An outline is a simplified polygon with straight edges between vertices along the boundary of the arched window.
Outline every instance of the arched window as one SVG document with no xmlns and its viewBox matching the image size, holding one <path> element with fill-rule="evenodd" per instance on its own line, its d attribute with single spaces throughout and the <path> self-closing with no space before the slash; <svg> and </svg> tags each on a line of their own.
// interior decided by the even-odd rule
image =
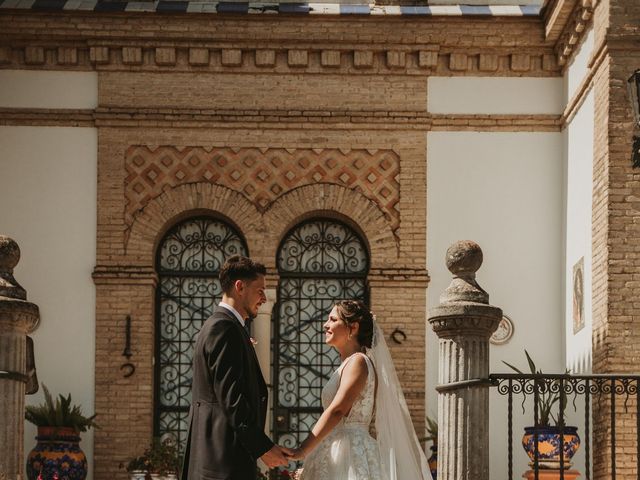
<svg viewBox="0 0 640 480">
<path fill-rule="evenodd" d="M 193 342 L 203 323 L 213 312 L 222 295 L 218 274 L 226 259 L 235 254 L 248 255 L 246 245 L 238 232 L 228 223 L 209 217 L 195 217 L 177 224 L 164 236 L 158 248 L 156 265 L 159 277 L 159 286 L 157 290 L 156 324 L 154 430 L 157 436 L 174 435 L 182 448 L 185 444 L 188 425 L 188 411 L 191 399 L 192 362 Z"/>
<path fill-rule="evenodd" d="M 335 301 L 341 299 L 368 299 L 366 278 L 369 268 L 369 257 L 363 240 L 353 229 L 344 223 L 331 219 L 314 219 L 298 225 L 289 232 L 281 243 L 277 256 L 277 265 L 280 277 L 278 288 L 278 301 L 273 329 L 274 340 L 273 367 L 275 391 L 274 396 L 274 434 L 276 442 L 289 447 L 297 446 L 306 436 L 322 411 L 320 395 L 323 386 L 339 363 L 338 353 L 324 343 L 323 325 Z"/>
</svg>

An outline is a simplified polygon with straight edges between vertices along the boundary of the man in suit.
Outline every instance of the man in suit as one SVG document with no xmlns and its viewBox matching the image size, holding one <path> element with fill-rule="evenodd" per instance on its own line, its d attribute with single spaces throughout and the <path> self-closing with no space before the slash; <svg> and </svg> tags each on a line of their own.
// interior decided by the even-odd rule
<svg viewBox="0 0 640 480">
<path fill-rule="evenodd" d="M 264 432 L 268 392 L 255 351 L 245 327 L 247 319 L 256 317 L 260 306 L 266 302 L 265 281 L 266 267 L 245 257 L 233 256 L 223 265 L 219 276 L 223 293 L 222 300 L 210 318 L 205 321 L 196 339 L 193 358 L 192 401 L 189 419 L 190 423 L 181 480 L 256 480 L 257 462 L 258 457 L 270 468 L 287 464 L 291 450 L 275 445 Z"/>
</svg>

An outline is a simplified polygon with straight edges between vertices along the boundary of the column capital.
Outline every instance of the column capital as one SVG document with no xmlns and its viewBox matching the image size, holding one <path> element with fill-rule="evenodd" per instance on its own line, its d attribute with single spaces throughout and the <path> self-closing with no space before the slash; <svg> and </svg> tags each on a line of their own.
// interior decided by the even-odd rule
<svg viewBox="0 0 640 480">
<path fill-rule="evenodd" d="M 447 251 L 445 260 L 447 267 L 454 276 L 448 288 L 440 295 L 440 305 L 433 309 L 428 321 L 439 338 L 447 338 L 459 335 L 479 336 L 489 338 L 497 327 L 502 317 L 502 309 L 489 305 L 489 294 L 476 282 L 476 273 L 483 261 L 483 253 L 478 244 L 469 240 L 462 240 L 451 245 Z"/>
<path fill-rule="evenodd" d="M 0 332 L 13 331 L 20 331 L 26 334 L 34 331 L 39 322 L 39 308 L 34 304 L 26 301 L 27 296 L 24 288 L 14 279 L 13 271 L 20 259 L 20 250 L 18 244 L 12 239 L 5 235 L 0 235 Z"/>
</svg>

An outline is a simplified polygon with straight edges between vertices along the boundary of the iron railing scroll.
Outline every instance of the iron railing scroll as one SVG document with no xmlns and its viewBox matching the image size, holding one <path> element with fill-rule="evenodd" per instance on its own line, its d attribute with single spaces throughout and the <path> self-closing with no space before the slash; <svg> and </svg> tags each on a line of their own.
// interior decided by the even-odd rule
<svg viewBox="0 0 640 480">
<path fill-rule="evenodd" d="M 640 480 L 640 405 L 638 398 L 640 375 L 597 374 L 587 375 L 555 374 L 492 374 L 488 379 L 500 395 L 507 397 L 507 434 L 508 448 L 507 457 L 508 479 L 520 478 L 521 473 L 514 473 L 514 419 L 520 412 L 514 410 L 514 404 L 520 404 L 520 408 L 528 418 L 533 418 L 533 460 L 530 464 L 532 474 L 529 479 L 540 480 L 544 474 L 549 472 L 549 466 L 541 451 L 541 446 L 549 447 L 542 431 L 545 426 L 540 424 L 540 410 L 542 399 L 550 397 L 555 399 L 551 412 L 559 434 L 558 445 L 562 445 L 562 451 L 566 453 L 573 449 L 573 427 L 567 426 L 567 418 L 575 412 L 584 410 L 583 427 L 580 444 L 584 451 L 584 471 L 577 465 L 573 471 L 569 456 L 559 455 L 555 478 L 571 480 L 584 473 L 584 480 L 591 480 L 595 467 L 609 466 L 609 471 L 602 473 L 612 480 L 616 479 L 617 457 L 617 432 L 623 415 L 635 416 L 635 442 L 636 476 Z M 598 465 L 607 455 L 599 455 L 593 458 L 593 434 L 597 429 L 600 435 L 598 445 L 608 445 L 609 451 L 605 463 Z M 627 458 L 629 453 L 627 443 L 622 450 Z M 629 408 L 630 404 L 635 404 L 635 409 Z"/>
</svg>

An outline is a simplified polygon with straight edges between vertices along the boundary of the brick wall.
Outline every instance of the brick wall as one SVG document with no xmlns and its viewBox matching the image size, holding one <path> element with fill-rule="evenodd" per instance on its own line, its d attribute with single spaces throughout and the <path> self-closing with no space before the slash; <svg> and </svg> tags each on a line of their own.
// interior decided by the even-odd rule
<svg viewBox="0 0 640 480">
<path fill-rule="evenodd" d="M 632 169 L 631 158 L 632 135 L 637 133 L 627 92 L 627 80 L 633 71 L 640 68 L 640 52 L 632 45 L 640 39 L 640 5 L 635 0 L 612 0 L 600 2 L 595 11 L 596 52 L 601 53 L 594 78 L 596 134 L 595 138 L 593 208 L 593 313 L 594 325 L 593 370 L 599 373 L 637 373 L 640 356 L 640 312 L 637 300 L 640 290 L 640 229 L 639 225 L 640 213 L 637 202 L 640 197 L 640 171 Z M 615 462 L 616 478 L 636 478 L 636 401 L 632 398 L 625 405 L 624 398 L 616 402 L 616 427 Z M 596 478 L 610 478 L 612 466 L 610 404 L 606 398 L 600 405 L 595 404 L 595 448 L 594 463 Z"/>
<path fill-rule="evenodd" d="M 152 431 L 153 396 L 151 359 L 153 354 L 154 255 L 158 241 L 170 226 L 191 213 L 211 211 L 231 220 L 245 234 L 251 255 L 275 271 L 276 250 L 282 236 L 299 221 L 319 213 L 347 219 L 364 233 L 371 255 L 371 288 L 373 308 L 386 331 L 400 328 L 408 335 L 407 343 L 392 349 L 417 429 L 424 428 L 426 284 L 426 146 L 423 134 L 408 132 L 377 133 L 355 129 L 349 132 L 282 130 L 179 128 L 103 128 L 99 131 L 98 218 L 97 263 L 95 273 L 97 293 L 97 328 L 96 363 L 96 410 L 106 428 L 95 431 L 95 451 L 96 479 L 123 476 L 117 467 L 149 441 Z M 133 318 L 132 330 L 136 375 L 124 380 L 120 371 L 124 320 L 129 313 Z M 146 173 L 153 164 L 153 183 Z M 347 167 L 348 176 L 339 173 Z"/>
<path fill-rule="evenodd" d="M 371 305 L 386 332 L 401 328 L 408 337 L 402 346 L 390 344 L 419 436 L 424 428 L 426 272 L 426 132 L 431 130 L 558 131 L 563 121 L 558 115 L 431 115 L 425 110 L 429 75 L 558 76 L 560 72 L 553 43 L 546 39 L 541 18 L 426 18 L 264 17 L 165 15 L 119 15 L 22 13 L 7 11 L 0 16 L 0 68 L 95 70 L 99 71 L 99 107 L 94 111 L 1 111 L 0 121 L 12 124 L 77 124 L 98 126 L 98 210 L 96 271 L 96 410 L 103 428 L 95 432 L 95 480 L 125 478 L 118 465 L 137 453 L 152 435 L 154 330 L 155 248 L 167 228 L 191 214 L 211 211 L 232 220 L 246 237 L 251 255 L 275 271 L 275 252 L 281 238 L 297 222 L 320 212 L 348 220 L 362 231 L 371 251 Z M 328 168 L 321 172 L 304 171 L 300 181 L 278 182 L 280 191 L 264 181 L 243 182 L 215 164 L 211 152 L 222 153 L 238 164 L 248 161 L 269 162 L 271 153 L 283 162 L 269 173 L 280 179 L 287 176 L 287 163 L 307 157 L 319 163 L 333 156 L 346 168 L 345 180 Z M 123 379 L 121 371 L 125 316 L 131 315 L 136 375 Z M 212 167 L 208 173 L 180 158 L 186 152 Z M 152 178 L 135 169 L 135 164 L 160 167 Z M 160 168 L 164 153 L 170 152 L 176 163 Z M 386 158 L 394 174 L 389 178 L 381 164 Z M 246 167 L 240 173 L 258 173 L 255 167 Z"/>
</svg>

